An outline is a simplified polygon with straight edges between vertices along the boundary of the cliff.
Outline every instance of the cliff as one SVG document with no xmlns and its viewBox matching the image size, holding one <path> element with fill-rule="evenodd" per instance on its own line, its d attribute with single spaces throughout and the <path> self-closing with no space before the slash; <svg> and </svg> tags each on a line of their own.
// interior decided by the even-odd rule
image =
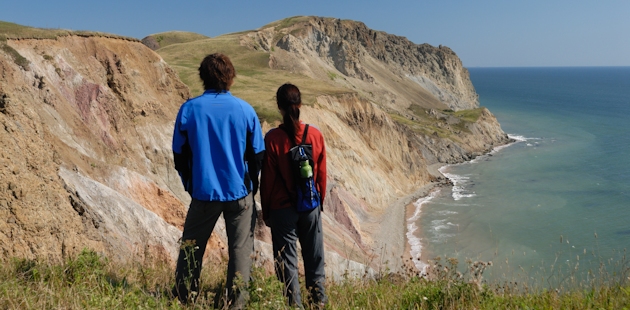
<svg viewBox="0 0 630 310">
<path fill-rule="evenodd" d="M 0 254 L 3 258 L 20 257 L 60 260 L 88 246 L 115 259 L 139 261 L 159 260 L 172 262 L 178 249 L 177 243 L 189 199 L 174 171 L 170 146 L 173 122 L 180 103 L 201 91 L 195 68 L 204 55 L 218 50 L 231 56 L 239 74 L 232 92 L 255 106 L 265 131 L 278 123 L 279 115 L 272 98 L 279 85 L 290 80 L 301 88 L 304 97 L 303 120 L 318 127 L 325 136 L 328 151 L 329 191 L 323 218 L 326 232 L 327 264 L 330 273 L 357 272 L 388 260 L 394 270 L 401 267 L 403 236 L 391 236 L 395 245 L 384 250 L 391 208 L 418 189 L 441 180 L 427 170 L 430 165 L 466 161 L 509 141 L 488 109 L 478 107 L 477 97 L 466 70 L 450 48 L 414 44 L 406 39 L 369 29 L 359 22 L 312 17 L 298 17 L 276 22 L 256 30 L 212 38 L 189 36 L 183 40 L 164 35 L 174 42 L 152 51 L 138 40 L 93 34 L 6 35 L 0 43 L 0 162 Z M 225 257 L 223 227 L 219 224 L 209 246 L 208 260 Z M 257 247 L 263 264 L 270 262 L 269 230 L 259 224 Z M 155 42 L 147 37 L 143 42 Z"/>
<path fill-rule="evenodd" d="M 249 44 L 270 51 L 276 47 L 289 53 L 271 53 L 278 56 L 271 59 L 274 67 L 283 69 L 287 68 L 315 78 L 322 76 L 322 69 L 339 72 L 345 79 L 352 79 L 345 86 L 362 90 L 373 101 L 381 102 L 387 107 L 402 107 L 407 108 L 414 103 L 421 102 L 426 107 L 447 107 L 455 111 L 478 107 L 478 99 L 471 82 L 468 73 L 455 53 L 447 47 L 440 46 L 436 48 L 428 44 L 416 45 L 405 38 L 370 29 L 360 22 L 327 18 L 305 17 L 295 17 L 265 26 L 258 31 L 248 35 Z M 309 61 L 317 59 L 321 65 L 314 65 Z"/>
<path fill-rule="evenodd" d="M 178 198 L 183 192 L 169 189 L 179 182 L 171 164 L 169 124 L 181 101 L 189 96 L 187 87 L 178 80 L 174 71 L 157 55 L 136 41 L 95 36 L 89 37 L 70 35 L 49 39 L 9 40 L 5 43 L 27 61 L 26 69 L 17 65 L 11 55 L 0 53 L 0 95 L 2 99 L 0 119 L 4 129 L 0 135 L 2 165 L 0 193 L 0 234 L 2 255 L 57 260 L 75 253 L 85 247 L 127 258 L 146 252 L 168 258 L 177 246 L 176 227 L 181 226 L 185 208 Z"/>
</svg>

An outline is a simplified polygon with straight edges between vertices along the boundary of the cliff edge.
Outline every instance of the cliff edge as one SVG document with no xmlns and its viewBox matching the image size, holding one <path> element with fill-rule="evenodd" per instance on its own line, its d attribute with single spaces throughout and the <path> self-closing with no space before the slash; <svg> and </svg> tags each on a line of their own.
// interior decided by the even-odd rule
<svg viewBox="0 0 630 310">
<path fill-rule="evenodd" d="M 386 225 L 404 225 L 404 218 L 392 219 L 392 214 L 400 214 L 400 202 L 409 200 L 421 188 L 443 181 L 427 169 L 430 165 L 463 162 L 510 141 L 492 114 L 478 104 L 477 95 L 459 58 L 448 48 L 413 43 L 404 38 L 369 29 L 361 22 L 315 17 L 294 17 L 267 25 L 255 30 L 215 37 L 167 35 L 178 44 L 153 45 L 155 52 L 137 40 L 100 34 L 52 33 L 31 28 L 0 37 L 0 162 L 0 256 L 61 260 L 87 247 L 123 261 L 174 261 L 178 247 L 177 243 L 189 200 L 173 167 L 170 146 L 173 122 L 181 102 L 202 91 L 195 69 L 207 53 L 224 52 L 232 58 L 238 73 L 233 93 L 253 104 L 266 131 L 280 121 L 273 97 L 278 86 L 287 81 L 297 84 L 303 92 L 303 120 L 318 127 L 325 136 L 328 151 L 329 191 L 323 215 L 328 272 L 334 275 L 357 274 L 380 268 L 385 260 L 393 271 L 402 268 L 404 234 L 389 235 Z M 220 223 L 210 241 L 207 260 L 225 258 L 225 236 Z M 256 248 L 264 265 L 271 260 L 268 228 L 258 225 Z"/>
</svg>

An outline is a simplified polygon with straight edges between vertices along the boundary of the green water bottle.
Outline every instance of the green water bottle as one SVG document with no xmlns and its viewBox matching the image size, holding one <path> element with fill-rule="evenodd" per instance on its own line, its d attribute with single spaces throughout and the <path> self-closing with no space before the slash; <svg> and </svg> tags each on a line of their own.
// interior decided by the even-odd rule
<svg viewBox="0 0 630 310">
<path fill-rule="evenodd" d="M 302 178 L 309 178 L 313 176 L 313 171 L 311 166 L 308 160 L 305 160 L 300 163 L 300 174 Z"/>
</svg>

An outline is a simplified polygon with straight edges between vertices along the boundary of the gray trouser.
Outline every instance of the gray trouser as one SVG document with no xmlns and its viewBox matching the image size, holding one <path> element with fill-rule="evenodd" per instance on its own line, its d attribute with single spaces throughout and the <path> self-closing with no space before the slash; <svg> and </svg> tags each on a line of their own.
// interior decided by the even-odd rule
<svg viewBox="0 0 630 310">
<path fill-rule="evenodd" d="M 229 256 L 226 285 L 229 302 L 233 304 L 243 304 L 246 298 L 247 289 L 250 279 L 254 246 L 254 232 L 256 217 L 253 196 L 250 192 L 249 195 L 236 201 L 226 202 L 192 200 L 184 225 L 181 248 L 176 269 L 176 288 L 179 299 L 185 301 L 188 297 L 189 291 L 198 291 L 198 282 L 202 265 L 202 261 L 208 240 L 221 213 L 225 219 L 226 229 L 228 240 Z M 245 286 L 234 289 L 235 284 L 241 284 Z M 236 276 L 240 278 L 242 282 L 235 283 Z"/>
<path fill-rule="evenodd" d="M 293 207 L 276 210 L 270 210 L 270 220 L 276 273 L 280 281 L 285 283 L 286 293 L 290 305 L 302 305 L 298 275 L 298 258 L 296 241 L 299 239 L 302 250 L 302 256 L 304 261 L 305 277 L 305 283 L 312 303 L 325 303 L 327 299 L 324 287 L 325 282 L 323 233 L 320 207 L 308 213 L 298 213 Z"/>
</svg>

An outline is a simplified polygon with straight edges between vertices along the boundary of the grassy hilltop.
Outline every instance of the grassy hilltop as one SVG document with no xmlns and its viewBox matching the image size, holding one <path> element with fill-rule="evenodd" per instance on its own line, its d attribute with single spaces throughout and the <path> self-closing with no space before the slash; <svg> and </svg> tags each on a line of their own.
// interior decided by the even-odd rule
<svg viewBox="0 0 630 310">
<path fill-rule="evenodd" d="M 138 41 L 137 39 L 111 34 L 101 32 L 87 31 L 75 31 L 60 29 L 45 29 L 26 26 L 8 22 L 0 21 L 0 50 L 2 50 L 14 59 L 15 63 L 27 71 L 28 67 L 28 60 L 26 59 L 5 42 L 9 39 L 55 39 L 59 37 L 74 35 L 79 36 L 96 36 L 121 39 L 131 41 Z"/>
<path fill-rule="evenodd" d="M 154 42 L 159 42 L 154 49 L 169 65 L 177 71 L 181 80 L 189 87 L 192 97 L 203 93 L 203 86 L 198 75 L 198 67 L 203 57 L 211 53 L 220 52 L 230 57 L 237 71 L 237 77 L 232 88 L 233 93 L 250 103 L 256 110 L 261 120 L 271 123 L 281 120 L 275 104 L 274 97 L 278 86 L 287 82 L 299 85 L 305 105 L 314 105 L 316 97 L 320 95 L 337 96 L 347 94 L 355 94 L 365 97 L 373 95 L 350 84 L 337 83 L 339 79 L 345 79 L 338 74 L 328 70 L 326 78 L 313 78 L 297 72 L 269 68 L 274 47 L 270 52 L 256 46 L 252 49 L 240 43 L 241 37 L 249 31 L 221 35 L 213 38 L 189 32 L 173 31 L 151 35 L 144 38 L 143 42 L 149 46 Z M 416 132 L 427 134 L 436 133 L 442 137 L 458 139 L 453 133 L 437 126 L 435 120 L 427 116 L 427 107 L 415 102 L 405 110 L 406 115 L 398 111 L 390 111 L 389 115 L 395 121 Z M 482 112 L 481 108 L 460 111 L 444 110 L 440 112 L 461 120 L 456 129 L 467 131 L 465 124 L 476 122 Z M 280 40 L 279 32 L 301 22 L 307 21 L 309 17 L 299 16 L 276 21 L 262 27 L 260 29 L 273 27 L 276 34 L 275 41 Z M 401 87 L 410 87 L 410 85 L 401 85 Z M 408 115 L 413 115 L 413 121 Z"/>
<path fill-rule="evenodd" d="M 483 262 L 462 263 L 451 259 L 433 261 L 432 279 L 421 278 L 414 270 L 398 273 L 390 273 L 385 266 L 375 277 L 346 278 L 326 284 L 330 300 L 328 309 L 630 309 L 630 271 L 625 260 L 621 261 L 620 273 L 608 274 L 604 268 L 587 282 L 573 283 L 569 286 L 544 288 L 528 286 L 511 279 L 498 283 L 486 283 L 483 278 L 483 271 L 493 267 Z M 221 296 L 226 261 L 214 266 L 207 264 L 203 270 L 200 296 L 195 304 L 184 306 L 172 300 L 169 295 L 174 280 L 172 267 L 158 262 L 148 265 L 115 263 L 92 250 L 85 250 L 61 263 L 51 263 L 43 259 L 26 259 L 8 258 L 0 266 L 0 309 L 199 309 L 212 308 Z M 334 96 L 359 92 L 335 82 L 339 77 L 332 73 L 323 79 L 313 79 L 301 74 L 270 68 L 271 53 L 260 49 L 250 49 L 240 44 L 241 33 L 228 34 L 212 38 L 186 32 L 169 32 L 152 35 L 159 46 L 156 50 L 188 86 L 194 97 L 203 91 L 198 77 L 197 68 L 202 58 L 209 53 L 222 52 L 230 56 L 237 70 L 237 78 L 232 92 L 254 105 L 262 121 L 272 123 L 280 119 L 274 100 L 275 91 L 280 84 L 290 82 L 300 85 L 306 105 L 316 105 L 315 97 L 322 94 Z M 101 36 L 137 41 L 129 38 L 95 32 L 76 32 L 53 29 L 40 29 L 0 21 L 0 48 L 24 68 L 28 61 L 6 43 L 6 39 L 50 39 L 70 35 Z M 287 309 L 282 296 L 282 285 L 273 276 L 261 269 L 254 269 L 248 309 Z M 433 125 L 422 106 L 410 106 L 413 120 L 395 113 L 390 114 L 396 121 L 422 133 L 433 132 L 441 136 L 451 135 L 450 131 Z M 479 116 L 479 109 L 456 111 L 444 111 L 440 112 L 473 123 Z M 570 282 L 571 274 L 550 273 L 548 278 L 559 278 L 561 283 Z M 280 21 L 267 26 L 288 27 L 301 18 Z M 456 127 L 455 130 L 465 131 L 465 127 Z"/>
<path fill-rule="evenodd" d="M 191 40 L 190 34 L 178 32 L 169 32 L 154 36 L 168 38 L 172 42 L 181 42 L 165 45 L 156 50 L 165 61 L 178 72 L 181 80 L 188 85 L 193 96 L 197 96 L 203 92 L 203 87 L 198 74 L 198 67 L 201 61 L 206 55 L 217 52 L 223 53 L 229 56 L 238 73 L 231 91 L 251 104 L 256 110 L 261 120 L 265 120 L 270 123 L 281 120 L 275 104 L 275 92 L 278 86 L 288 82 L 299 85 L 305 105 L 314 105 L 316 95 L 327 94 L 332 95 L 346 93 L 350 91 L 325 81 L 312 79 L 308 77 L 282 70 L 274 70 L 269 67 L 270 52 L 251 50 L 239 44 L 240 33 L 222 35 L 213 38 L 201 37 Z"/>
</svg>

